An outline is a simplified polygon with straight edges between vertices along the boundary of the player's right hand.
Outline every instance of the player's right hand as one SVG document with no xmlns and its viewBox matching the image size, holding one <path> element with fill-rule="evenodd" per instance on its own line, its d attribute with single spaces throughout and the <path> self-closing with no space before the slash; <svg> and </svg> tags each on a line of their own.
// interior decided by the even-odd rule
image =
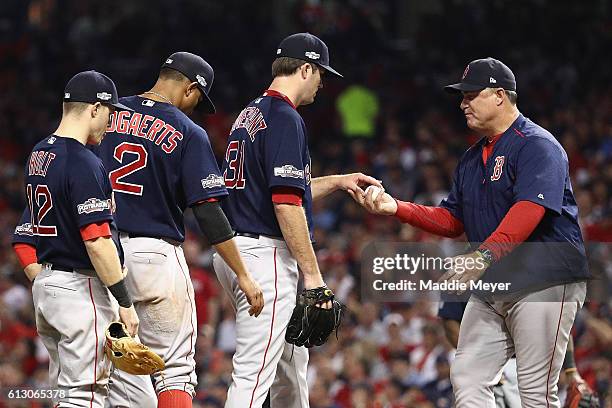
<svg viewBox="0 0 612 408">
<path fill-rule="evenodd" d="M 128 332 L 130 336 L 135 337 L 138 332 L 139 320 L 138 316 L 133 305 L 128 308 L 119 307 L 119 316 L 121 321 L 126 325 Z"/>
<path fill-rule="evenodd" d="M 389 194 L 384 192 L 384 189 L 375 186 L 371 186 L 366 189 L 366 193 L 362 195 L 363 194 L 356 193 L 350 190 L 348 192 L 355 201 L 369 212 L 378 215 L 395 215 L 398 207 L 395 199 Z M 374 192 L 378 193 L 376 197 L 374 197 Z"/>
<path fill-rule="evenodd" d="M 263 293 L 261 288 L 257 282 L 249 275 L 237 279 L 240 288 L 245 294 L 248 302 L 251 306 L 249 310 L 249 315 L 257 317 L 261 312 L 264 306 L 264 302 Z"/>
<path fill-rule="evenodd" d="M 304 275 L 304 290 L 311 290 L 323 287 L 327 288 L 327 286 L 323 280 L 321 274 L 320 273 L 313 275 Z M 333 306 L 332 301 L 328 301 L 317 306 L 325 309 L 329 309 Z M 314 280 L 313 277 L 314 276 Z"/>
</svg>

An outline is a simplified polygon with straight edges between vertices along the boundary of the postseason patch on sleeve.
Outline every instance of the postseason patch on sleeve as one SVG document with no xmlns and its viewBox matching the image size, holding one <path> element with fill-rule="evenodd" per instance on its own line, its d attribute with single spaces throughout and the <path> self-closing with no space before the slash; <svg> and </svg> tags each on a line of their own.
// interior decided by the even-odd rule
<svg viewBox="0 0 612 408">
<path fill-rule="evenodd" d="M 110 199 L 106 200 L 102 200 L 97 198 L 90 198 L 83 203 L 77 205 L 78 214 L 89 214 L 94 212 L 98 212 L 106 210 L 111 210 L 112 205 Z"/>
<path fill-rule="evenodd" d="M 223 187 L 225 186 L 225 182 L 223 177 L 215 174 L 209 174 L 206 178 L 201 180 L 202 187 L 205 189 L 209 189 L 219 187 Z"/>
<path fill-rule="evenodd" d="M 288 178 L 304 179 L 304 171 L 297 169 L 294 165 L 287 164 L 280 167 L 274 167 L 274 176 Z"/>
<path fill-rule="evenodd" d="M 16 235 L 34 236 L 33 235 L 32 223 L 25 223 L 24 224 L 18 225 L 16 227 L 14 233 Z"/>
</svg>

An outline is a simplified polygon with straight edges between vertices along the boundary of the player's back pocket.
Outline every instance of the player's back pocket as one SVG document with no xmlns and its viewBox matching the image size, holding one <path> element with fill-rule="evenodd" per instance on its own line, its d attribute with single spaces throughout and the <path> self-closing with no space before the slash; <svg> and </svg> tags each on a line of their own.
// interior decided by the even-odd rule
<svg viewBox="0 0 612 408">
<path fill-rule="evenodd" d="M 49 290 L 53 290 L 57 289 L 66 291 L 75 292 L 78 290 L 75 288 L 70 287 L 66 285 L 55 284 L 51 283 L 44 283 L 44 288 Z"/>
<path fill-rule="evenodd" d="M 138 251 L 130 253 L 130 259 L 132 262 L 139 263 L 161 265 L 167 261 L 168 257 L 166 254 L 160 252 L 152 251 Z"/>
</svg>

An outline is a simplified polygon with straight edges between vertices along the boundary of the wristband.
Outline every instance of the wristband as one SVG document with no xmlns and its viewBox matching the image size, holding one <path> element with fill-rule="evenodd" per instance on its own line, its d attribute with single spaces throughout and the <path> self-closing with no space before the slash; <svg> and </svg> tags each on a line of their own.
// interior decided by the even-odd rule
<svg viewBox="0 0 612 408">
<path fill-rule="evenodd" d="M 475 252 L 479 254 L 484 260 L 487 264 L 487 267 L 491 266 L 494 262 L 494 258 L 493 254 L 491 250 L 487 248 L 480 248 L 475 251 Z"/>
<path fill-rule="evenodd" d="M 109 290 L 118 302 L 120 306 L 124 308 L 128 308 L 132 306 L 132 301 L 130 296 L 127 290 L 124 279 L 121 279 L 120 281 L 108 287 Z"/>
<path fill-rule="evenodd" d="M 567 350 L 564 359 L 562 366 L 562 370 L 563 369 L 565 373 L 576 371 L 576 365 L 573 351 Z"/>
</svg>

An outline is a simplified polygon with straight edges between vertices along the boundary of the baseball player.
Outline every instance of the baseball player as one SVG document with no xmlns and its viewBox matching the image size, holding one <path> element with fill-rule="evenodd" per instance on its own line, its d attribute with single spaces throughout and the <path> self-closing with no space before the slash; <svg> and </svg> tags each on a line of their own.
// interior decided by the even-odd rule
<svg viewBox="0 0 612 408">
<path fill-rule="evenodd" d="M 570 336 L 564 359 L 562 368 L 568 383 L 565 407 L 573 407 L 572 403 L 576 398 L 581 407 L 599 407 L 599 402 L 596 395 L 577 371 L 574 358 L 574 346 L 572 337 Z M 512 357 L 504 367 L 502 380 L 492 388 L 495 396 L 496 408 L 521 408 L 516 369 L 516 359 Z M 460 325 L 467 303 L 459 301 L 445 301 L 440 304 L 438 315 L 442 321 L 447 339 L 453 347 L 457 348 Z"/>
<path fill-rule="evenodd" d="M 521 406 L 517 380 L 516 367 L 516 359 L 512 357 L 504 367 L 502 380 L 497 384 L 492 387 L 495 398 L 495 408 L 520 408 Z M 459 301 L 445 301 L 440 304 L 438 315 L 441 318 L 446 336 L 451 345 L 456 349 L 457 347 L 460 324 L 467 303 Z"/>
<path fill-rule="evenodd" d="M 111 116 L 106 138 L 97 151 L 108 171 L 117 204 L 116 220 L 129 272 L 126 281 L 140 319 L 139 337 L 142 342 L 164 359 L 166 368 L 153 376 L 160 408 L 177 408 L 190 407 L 197 382 L 194 357 L 197 327 L 194 291 L 181 245 L 185 238 L 183 211 L 190 206 L 207 239 L 230 266 L 249 305 L 249 314 L 257 316 L 263 308 L 263 297 L 260 288 L 246 269 L 233 239 L 233 233 L 219 202 L 227 193 L 206 132 L 186 116 L 201 102 L 209 114 L 215 110 L 209 95 L 214 75 L 212 67 L 199 56 L 186 52 L 178 52 L 169 56 L 163 64 L 157 81 L 152 89 L 139 95 L 121 98 L 121 102 L 134 110 L 117 112 Z"/>
<path fill-rule="evenodd" d="M 451 269 L 440 280 L 462 284 L 478 281 L 510 281 L 513 300 L 504 302 L 481 293 L 470 297 L 461 325 L 456 356 L 451 369 L 451 375 L 457 407 L 493 407 L 495 403 L 491 387 L 499 381 L 503 367 L 511 356 L 515 354 L 522 407 L 559 407 L 557 383 L 573 321 L 586 296 L 586 280 L 590 277 L 569 176 L 567 154 L 550 133 L 521 114 L 516 105 L 516 84 L 513 72 L 498 60 L 487 58 L 473 61 L 467 66 L 460 82 L 446 87 L 448 91 L 462 93 L 461 107 L 469 127 L 483 138 L 465 152 L 456 170 L 450 195 L 437 208 L 396 201 L 386 193 L 380 194 L 373 201 L 374 189 L 364 196 L 352 195 L 370 211 L 378 214 L 395 215 L 401 220 L 439 235 L 453 237 L 465 232 L 469 241 L 475 243 L 475 251 L 455 258 L 455 264 L 467 266 L 462 274 Z M 526 240 L 538 247 L 521 245 L 522 258 L 504 256 Z M 502 274 L 508 261 L 521 263 L 508 275 Z"/>
<path fill-rule="evenodd" d="M 66 84 L 62 119 L 56 131 L 35 146 L 25 167 L 25 189 L 28 205 L 20 226 L 16 229 L 13 242 L 15 250 L 29 278 L 33 280 L 33 297 L 37 330 L 50 356 L 49 371 L 51 387 L 64 391 L 65 395 L 54 401 L 56 407 L 103 407 L 106 397 L 110 366 L 103 356 L 106 325 L 118 317 L 126 324 L 131 335 L 137 332 L 139 321 L 126 286 L 117 247 L 111 238 L 112 206 L 112 189 L 105 170 L 100 160 L 84 145 L 101 143 L 110 115 L 115 108 L 129 109 L 118 102 L 117 90 L 111 79 L 95 71 L 86 71 L 76 75 Z"/>
<path fill-rule="evenodd" d="M 149 377 L 129 374 L 113 367 L 106 388 L 108 390 L 105 407 L 121 408 L 152 407 L 157 404 L 157 398 Z M 26 207 L 18 225 L 15 229 L 13 236 L 13 247 L 28 279 L 33 282 L 42 269 L 42 265 L 38 263 L 36 252 L 37 240 L 32 231 L 32 222 L 29 208 Z M 116 238 L 116 227 L 112 221 L 111 227 L 112 238 L 119 252 L 121 260 L 123 258 L 122 247 Z M 127 269 L 123 269 L 123 274 L 127 274 Z M 90 335 L 100 335 L 100 333 L 90 333 Z M 114 301 L 115 308 L 120 307 Z M 104 337 L 104 331 L 101 335 Z"/>
<path fill-rule="evenodd" d="M 380 185 L 376 179 L 360 174 L 322 177 L 311 179 L 311 166 L 305 125 L 296 108 L 313 102 L 317 92 L 322 86 L 323 73 L 342 76 L 330 66 L 328 48 L 318 37 L 307 33 L 298 33 L 285 38 L 278 47 L 272 67 L 273 80 L 268 89 L 244 108 L 233 124 L 223 166 L 223 175 L 229 194 L 223 205 L 232 226 L 236 231 L 236 241 L 251 272 L 262 288 L 267 307 L 257 321 L 248 318 L 248 304 L 226 262 L 218 257 L 214 258 L 214 267 L 221 284 L 231 298 L 236 311 L 237 345 L 233 360 L 233 374 L 225 407 L 231 408 L 261 407 L 270 389 L 271 407 L 309 407 L 306 379 L 308 352 L 305 347 L 294 347 L 285 342 L 285 334 L 296 300 L 299 267 L 303 275 L 305 289 L 321 288 L 324 284 L 312 245 L 312 202 L 340 189 L 362 193 L 360 185 L 373 184 Z"/>
</svg>

